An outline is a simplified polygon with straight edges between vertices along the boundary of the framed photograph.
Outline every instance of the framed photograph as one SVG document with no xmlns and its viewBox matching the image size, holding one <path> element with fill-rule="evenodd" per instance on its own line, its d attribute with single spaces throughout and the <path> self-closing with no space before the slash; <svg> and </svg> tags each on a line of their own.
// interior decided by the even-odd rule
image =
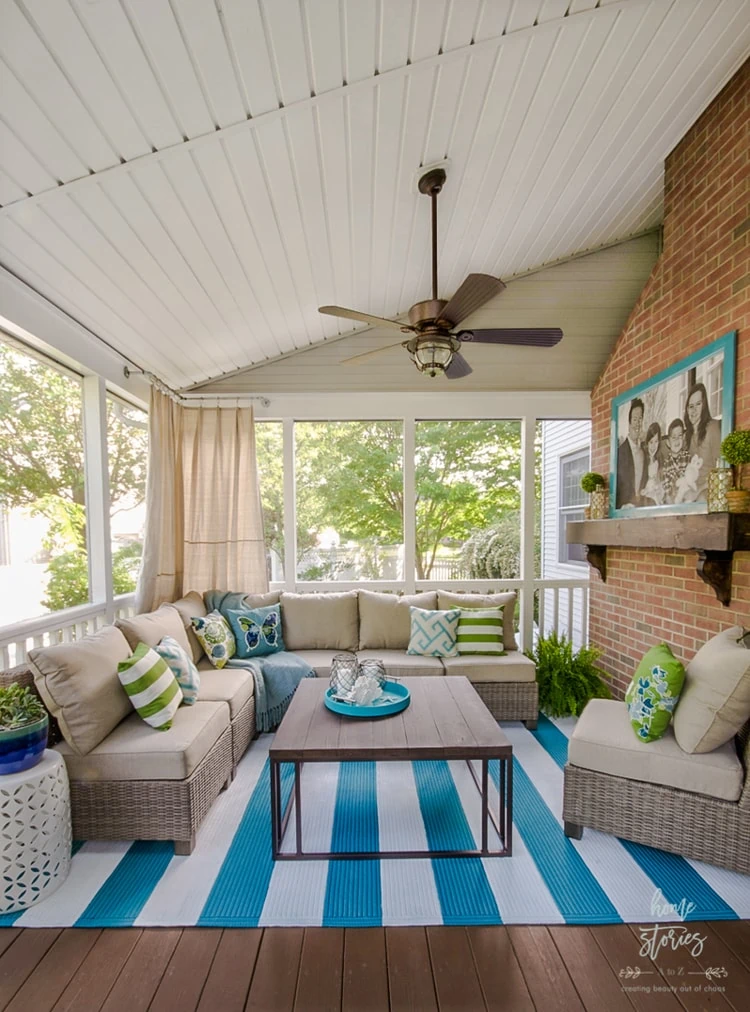
<svg viewBox="0 0 750 1012">
<path fill-rule="evenodd" d="M 611 422 L 610 516 L 647 516 L 665 513 L 706 512 L 707 473 L 718 464 L 721 440 L 733 429 L 734 417 L 736 331 L 732 331 L 613 400 Z"/>
</svg>

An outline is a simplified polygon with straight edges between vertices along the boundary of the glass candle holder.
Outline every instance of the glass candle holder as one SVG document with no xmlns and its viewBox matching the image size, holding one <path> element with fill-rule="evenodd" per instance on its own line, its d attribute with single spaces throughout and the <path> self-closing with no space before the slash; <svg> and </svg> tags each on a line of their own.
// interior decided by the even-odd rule
<svg viewBox="0 0 750 1012">
<path fill-rule="evenodd" d="M 384 662 L 380 659 L 376 658 L 368 658 L 359 662 L 358 676 L 363 676 L 368 675 L 374 677 L 382 687 L 387 678 Z"/>
<path fill-rule="evenodd" d="M 332 658 L 329 686 L 335 693 L 345 693 L 351 691 L 359 674 L 357 658 L 354 653 L 339 653 Z"/>
</svg>

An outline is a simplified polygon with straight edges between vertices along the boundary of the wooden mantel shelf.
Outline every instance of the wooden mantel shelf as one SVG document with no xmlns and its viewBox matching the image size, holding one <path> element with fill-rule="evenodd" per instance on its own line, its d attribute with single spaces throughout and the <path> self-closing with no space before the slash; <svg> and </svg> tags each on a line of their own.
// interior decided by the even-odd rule
<svg viewBox="0 0 750 1012">
<path fill-rule="evenodd" d="M 608 546 L 696 551 L 698 555 L 697 572 L 703 581 L 713 588 L 719 601 L 726 606 L 730 604 L 733 555 L 735 551 L 750 551 L 750 514 L 713 513 L 582 521 L 569 523 L 566 530 L 567 543 L 585 544 L 588 560 L 606 582 L 606 554 Z"/>
</svg>

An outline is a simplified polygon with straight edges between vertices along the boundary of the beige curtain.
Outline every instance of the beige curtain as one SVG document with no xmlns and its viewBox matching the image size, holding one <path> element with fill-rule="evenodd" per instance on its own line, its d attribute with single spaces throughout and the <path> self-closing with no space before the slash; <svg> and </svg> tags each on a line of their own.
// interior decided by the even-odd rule
<svg viewBox="0 0 750 1012">
<path fill-rule="evenodd" d="M 257 473 L 253 411 L 249 408 L 185 408 L 155 389 L 151 390 L 150 431 L 146 534 L 143 563 L 135 601 L 139 611 L 149 611 L 162 602 L 174 600 L 190 590 L 201 592 L 211 589 L 241 590 L 252 594 L 268 590 L 260 495 Z"/>
</svg>

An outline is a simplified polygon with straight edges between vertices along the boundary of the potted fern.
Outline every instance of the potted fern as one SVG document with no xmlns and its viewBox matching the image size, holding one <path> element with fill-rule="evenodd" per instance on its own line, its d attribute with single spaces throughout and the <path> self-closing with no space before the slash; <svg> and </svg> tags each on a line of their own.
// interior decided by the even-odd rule
<svg viewBox="0 0 750 1012">
<path fill-rule="evenodd" d="M 609 494 L 605 478 L 601 474 L 594 472 L 588 472 L 580 478 L 580 486 L 583 491 L 590 494 L 590 502 L 589 513 L 590 519 L 606 519 L 609 512 Z"/>
<path fill-rule="evenodd" d="M 611 698 L 611 693 L 603 678 L 604 672 L 595 665 L 601 653 L 595 646 L 587 645 L 575 651 L 572 644 L 566 637 L 553 632 L 548 636 L 540 636 L 533 650 L 526 653 L 536 664 L 536 676 L 539 688 L 539 709 L 551 717 L 579 716 L 588 701 L 593 698 Z"/>
<path fill-rule="evenodd" d="M 744 465 L 750 464 L 750 430 L 735 430 L 726 436 L 722 442 L 721 447 L 722 455 L 730 465 L 732 469 L 734 488 L 726 493 L 729 511 L 736 513 L 750 512 L 750 492 L 743 487 L 743 475 Z"/>
<path fill-rule="evenodd" d="M 31 689 L 15 683 L 8 686 L 0 687 L 0 775 L 14 774 L 31 768 L 40 761 L 47 743 L 49 722 L 48 715 L 41 702 Z"/>
</svg>

